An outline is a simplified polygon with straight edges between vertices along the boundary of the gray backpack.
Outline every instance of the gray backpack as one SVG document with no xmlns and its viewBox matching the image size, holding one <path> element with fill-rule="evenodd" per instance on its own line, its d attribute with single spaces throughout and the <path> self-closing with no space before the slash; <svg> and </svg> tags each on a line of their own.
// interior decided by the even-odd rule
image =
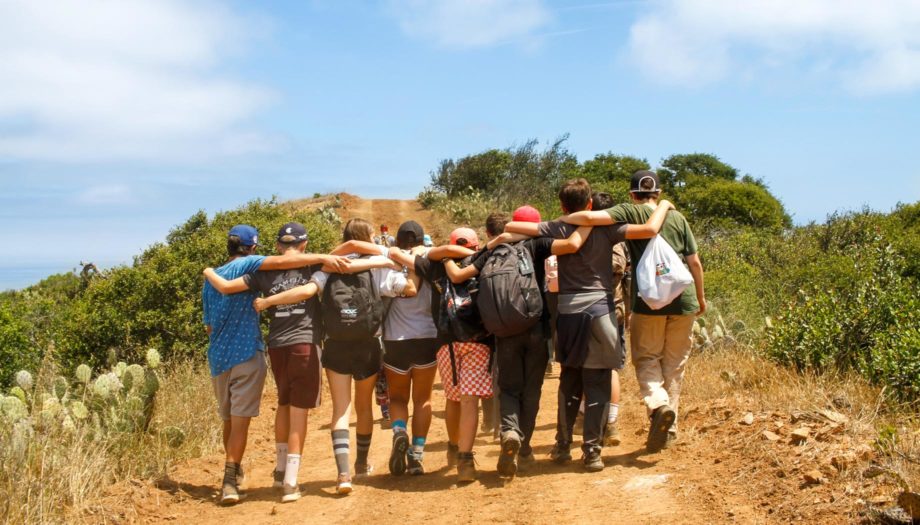
<svg viewBox="0 0 920 525">
<path fill-rule="evenodd" d="M 492 250 L 479 276 L 479 290 L 477 298 L 477 306 L 486 329 L 498 337 L 507 337 L 524 333 L 538 323 L 543 311 L 543 302 L 540 285 L 537 281 L 532 256 L 521 242 L 513 245 L 501 244 Z"/>
</svg>

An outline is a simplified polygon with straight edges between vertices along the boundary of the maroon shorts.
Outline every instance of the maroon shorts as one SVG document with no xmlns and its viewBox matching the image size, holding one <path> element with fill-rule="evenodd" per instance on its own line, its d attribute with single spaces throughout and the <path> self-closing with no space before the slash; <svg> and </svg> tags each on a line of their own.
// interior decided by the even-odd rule
<svg viewBox="0 0 920 525">
<path fill-rule="evenodd" d="M 269 348 L 268 352 L 270 359 L 272 372 L 278 389 L 278 404 L 282 406 L 289 405 L 303 409 L 316 408 L 320 406 L 321 392 L 321 371 L 319 349 L 315 344 L 296 344 L 277 348 Z"/>
</svg>

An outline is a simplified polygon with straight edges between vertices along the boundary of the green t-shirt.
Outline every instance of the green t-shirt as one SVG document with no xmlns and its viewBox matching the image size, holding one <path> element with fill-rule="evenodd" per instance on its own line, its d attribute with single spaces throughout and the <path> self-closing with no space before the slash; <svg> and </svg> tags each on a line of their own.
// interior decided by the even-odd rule
<svg viewBox="0 0 920 525">
<path fill-rule="evenodd" d="M 697 243 L 686 218 L 678 212 L 672 210 L 667 216 L 660 234 L 679 255 L 686 257 L 697 253 L 698 249 Z M 639 297 L 635 277 L 631 289 L 633 313 L 652 315 L 684 315 L 695 314 L 699 309 L 694 286 L 689 286 L 682 295 L 663 308 L 654 311 Z M 631 224 L 644 224 L 652 214 L 654 210 L 651 206 L 644 204 L 623 203 L 606 210 L 615 222 L 625 222 Z M 634 269 L 643 254 L 650 239 L 627 240 Z"/>
</svg>

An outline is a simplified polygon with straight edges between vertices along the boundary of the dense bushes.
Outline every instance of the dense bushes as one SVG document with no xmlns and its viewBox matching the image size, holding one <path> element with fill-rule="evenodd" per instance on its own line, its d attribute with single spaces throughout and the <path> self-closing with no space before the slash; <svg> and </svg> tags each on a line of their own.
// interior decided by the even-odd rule
<svg viewBox="0 0 920 525">
<path fill-rule="evenodd" d="M 339 236 L 337 228 L 317 214 L 299 211 L 272 201 L 254 201 L 238 209 L 219 213 L 211 220 L 201 211 L 170 232 L 165 242 L 152 245 L 129 266 L 117 267 L 83 279 L 73 275 L 55 276 L 20 292 L 5 294 L 0 300 L 0 352 L 10 353 L 11 358 L 0 361 L 0 384 L 8 384 L 14 371 L 20 368 L 33 369 L 40 360 L 42 352 L 54 343 L 55 353 L 62 366 L 71 367 L 84 361 L 91 366 L 102 365 L 110 349 L 114 351 L 118 359 L 132 361 L 147 347 L 159 347 L 167 361 L 175 356 L 203 356 L 207 341 L 201 320 L 200 296 L 202 283 L 201 270 L 208 265 L 220 266 L 226 259 L 226 232 L 236 223 L 249 223 L 259 228 L 264 244 L 259 251 L 266 255 L 272 251 L 274 234 L 283 223 L 294 220 L 305 223 L 311 236 L 310 250 L 327 252 Z"/>
</svg>

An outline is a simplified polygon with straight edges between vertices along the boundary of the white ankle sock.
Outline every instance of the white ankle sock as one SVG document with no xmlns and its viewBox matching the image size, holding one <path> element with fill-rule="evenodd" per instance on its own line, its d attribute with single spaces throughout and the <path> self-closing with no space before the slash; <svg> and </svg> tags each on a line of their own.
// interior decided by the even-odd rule
<svg viewBox="0 0 920 525">
<path fill-rule="evenodd" d="M 276 443 L 276 463 L 275 470 L 279 472 L 284 472 L 288 453 L 288 443 Z"/>
<path fill-rule="evenodd" d="M 615 403 L 609 403 L 608 419 L 608 423 L 613 423 L 617 421 L 618 415 L 619 405 Z"/>
<path fill-rule="evenodd" d="M 284 484 L 288 486 L 296 486 L 301 457 L 301 454 L 287 454 L 286 465 L 284 480 Z"/>
</svg>

